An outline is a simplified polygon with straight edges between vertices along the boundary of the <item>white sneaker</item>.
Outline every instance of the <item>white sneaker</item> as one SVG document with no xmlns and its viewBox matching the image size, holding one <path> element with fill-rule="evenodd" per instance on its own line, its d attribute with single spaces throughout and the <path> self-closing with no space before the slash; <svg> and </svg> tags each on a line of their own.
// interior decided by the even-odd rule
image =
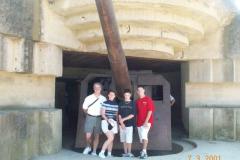
<svg viewBox="0 0 240 160">
<path fill-rule="evenodd" d="M 108 152 L 107 157 L 109 158 L 113 157 L 112 154 L 112 152 Z"/>
<path fill-rule="evenodd" d="M 107 155 L 108 158 L 112 158 L 113 156 L 110 154 Z"/>
<path fill-rule="evenodd" d="M 90 147 L 86 147 L 83 152 L 84 155 L 90 154 L 88 153 L 92 150 L 91 149 Z"/>
<path fill-rule="evenodd" d="M 96 152 L 92 152 L 91 155 L 93 156 L 97 156 Z"/>
<path fill-rule="evenodd" d="M 135 156 L 131 153 L 128 153 L 128 157 L 133 157 Z"/>
<path fill-rule="evenodd" d="M 107 157 L 105 156 L 104 152 L 100 152 L 99 155 L 99 157 L 104 159 L 105 158 Z"/>
<path fill-rule="evenodd" d="M 127 153 L 123 153 L 122 156 L 123 157 L 128 157 L 128 154 Z"/>
</svg>

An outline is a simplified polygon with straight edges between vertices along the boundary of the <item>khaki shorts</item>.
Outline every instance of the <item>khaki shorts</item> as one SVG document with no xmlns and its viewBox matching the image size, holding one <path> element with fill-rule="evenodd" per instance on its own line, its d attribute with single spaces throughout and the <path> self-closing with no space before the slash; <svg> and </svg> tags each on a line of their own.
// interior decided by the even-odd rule
<svg viewBox="0 0 240 160">
<path fill-rule="evenodd" d="M 101 132 L 101 118 L 100 116 L 96 117 L 88 115 L 87 114 L 85 121 L 84 128 L 84 132 L 87 133 L 92 133 L 94 132 L 96 134 L 100 134 Z"/>
</svg>

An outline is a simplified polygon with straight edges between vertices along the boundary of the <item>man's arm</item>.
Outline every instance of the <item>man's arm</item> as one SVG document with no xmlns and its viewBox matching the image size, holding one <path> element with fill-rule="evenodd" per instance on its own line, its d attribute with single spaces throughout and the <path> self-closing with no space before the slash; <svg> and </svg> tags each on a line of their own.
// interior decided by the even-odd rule
<svg viewBox="0 0 240 160">
<path fill-rule="evenodd" d="M 154 109 L 153 104 L 154 106 L 152 99 L 149 99 L 148 104 L 148 110 L 146 118 L 143 125 L 146 127 L 148 127 L 148 124 L 150 119 L 153 112 L 153 107 Z"/>
<path fill-rule="evenodd" d="M 147 127 L 148 125 L 149 120 L 152 114 L 152 111 L 148 111 L 147 116 L 145 120 L 144 125 L 145 126 Z"/>
<path fill-rule="evenodd" d="M 101 110 L 101 115 L 104 120 L 108 121 L 108 119 L 105 114 L 105 108 L 102 107 Z"/>
<path fill-rule="evenodd" d="M 122 118 L 121 117 L 122 122 L 132 119 L 134 116 L 135 115 L 131 114 L 126 117 Z"/>
<path fill-rule="evenodd" d="M 130 114 L 126 117 L 122 118 L 122 120 L 123 122 L 131 119 L 134 117 L 134 106 L 132 102 L 132 104 L 131 108 L 132 106 L 131 110 L 131 114 Z"/>
<path fill-rule="evenodd" d="M 119 117 L 119 122 L 122 129 L 126 128 L 125 127 L 124 123 L 123 123 L 121 115 L 117 116 Z"/>
</svg>

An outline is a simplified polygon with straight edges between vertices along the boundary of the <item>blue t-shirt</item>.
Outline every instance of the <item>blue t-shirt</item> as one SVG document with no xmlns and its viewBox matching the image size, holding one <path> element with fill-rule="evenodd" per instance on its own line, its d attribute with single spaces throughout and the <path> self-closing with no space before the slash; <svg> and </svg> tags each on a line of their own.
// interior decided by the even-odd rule
<svg viewBox="0 0 240 160">
<path fill-rule="evenodd" d="M 118 105 L 116 101 L 112 101 L 108 100 L 104 102 L 103 101 L 102 108 L 105 109 L 105 115 L 108 119 L 112 119 L 116 120 L 117 119 Z"/>
</svg>

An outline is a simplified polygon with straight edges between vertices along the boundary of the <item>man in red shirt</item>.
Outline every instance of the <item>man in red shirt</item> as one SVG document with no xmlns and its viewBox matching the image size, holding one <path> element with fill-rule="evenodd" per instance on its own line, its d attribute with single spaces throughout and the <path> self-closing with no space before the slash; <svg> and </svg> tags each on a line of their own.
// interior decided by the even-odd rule
<svg viewBox="0 0 240 160">
<path fill-rule="evenodd" d="M 143 145 L 143 149 L 140 153 L 140 158 L 143 159 L 147 158 L 147 153 L 148 137 L 148 133 L 150 129 L 153 125 L 153 119 L 154 105 L 153 100 L 149 97 L 145 95 L 145 90 L 143 86 L 138 86 L 137 91 L 137 93 L 139 97 L 136 102 L 136 115 L 138 132 L 140 140 L 140 141 Z"/>
</svg>

